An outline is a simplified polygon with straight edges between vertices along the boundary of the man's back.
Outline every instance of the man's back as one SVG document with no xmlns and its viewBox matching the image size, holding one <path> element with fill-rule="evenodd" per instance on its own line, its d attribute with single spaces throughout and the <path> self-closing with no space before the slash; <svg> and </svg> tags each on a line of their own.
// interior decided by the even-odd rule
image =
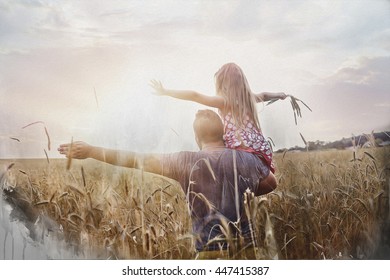
<svg viewBox="0 0 390 280">
<path fill-rule="evenodd" d="M 229 223 L 229 227 L 235 235 L 235 225 L 240 224 L 240 231 L 244 237 L 250 236 L 248 227 L 247 220 L 242 210 L 243 204 L 243 196 L 246 190 L 257 193 L 260 181 L 268 176 L 270 171 L 266 164 L 261 161 L 258 157 L 250 153 L 222 148 L 211 151 L 189 152 L 182 152 L 164 156 L 164 170 L 163 175 L 176 180 L 180 183 L 187 197 L 191 212 L 191 216 L 193 224 L 193 232 L 198 238 L 196 245 L 198 250 L 211 250 L 218 249 L 221 244 L 208 244 L 213 239 L 221 235 L 221 226 L 225 228 Z"/>
</svg>

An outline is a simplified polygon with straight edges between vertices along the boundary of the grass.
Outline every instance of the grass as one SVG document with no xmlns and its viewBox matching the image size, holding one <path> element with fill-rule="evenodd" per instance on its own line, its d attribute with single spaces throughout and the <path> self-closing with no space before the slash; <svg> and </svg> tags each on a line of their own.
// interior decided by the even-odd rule
<svg viewBox="0 0 390 280">
<path fill-rule="evenodd" d="M 16 186 L 19 191 L 39 212 L 44 214 L 61 224 L 63 235 L 70 249 L 86 258 L 113 258 L 117 259 L 130 258 L 191 258 L 192 241 L 189 237 L 189 219 L 186 214 L 186 206 L 184 196 L 176 183 L 158 175 L 142 174 L 142 171 L 124 169 L 92 161 L 73 161 L 72 166 L 67 170 L 67 160 L 51 160 L 49 164 L 42 160 L 23 160 L 15 162 L 9 180 L 10 184 Z"/>
<path fill-rule="evenodd" d="M 277 155 L 278 168 L 284 171 L 279 174 L 280 187 L 277 191 L 269 196 L 269 208 L 272 212 L 278 243 L 281 247 L 280 254 L 287 259 L 298 259 L 343 258 L 364 259 L 375 258 L 380 246 L 389 245 L 389 240 L 385 241 L 389 220 L 389 176 L 390 172 L 389 157 L 389 149 L 357 150 L 354 159 L 352 151 L 315 152 L 293 154 Z"/>
<path fill-rule="evenodd" d="M 257 259 L 365 259 L 390 257 L 388 249 L 390 242 L 388 238 L 389 220 L 389 198 L 390 148 L 375 148 L 354 151 L 350 150 L 275 154 L 279 185 L 275 192 L 261 197 L 254 197 L 250 192 L 245 195 L 245 211 L 251 224 L 253 241 L 257 248 L 253 251 Z M 89 160 L 72 162 L 67 170 L 67 160 L 27 160 L 5 161 L 7 165 L 15 163 L 9 170 L 8 184 L 28 201 L 36 213 L 35 218 L 43 214 L 60 224 L 59 231 L 66 244 L 79 256 L 86 258 L 113 259 L 195 259 L 194 242 L 185 197 L 177 183 L 164 177 L 108 165 Z M 241 248 L 229 233 L 227 226 L 221 225 L 225 229 L 228 242 L 235 251 L 231 258 L 245 258 L 240 252 Z"/>
</svg>

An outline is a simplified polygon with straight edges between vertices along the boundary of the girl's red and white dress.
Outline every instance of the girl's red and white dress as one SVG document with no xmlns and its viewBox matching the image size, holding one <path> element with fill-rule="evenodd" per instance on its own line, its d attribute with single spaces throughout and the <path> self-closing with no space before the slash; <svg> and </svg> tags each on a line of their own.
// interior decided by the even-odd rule
<svg viewBox="0 0 390 280">
<path fill-rule="evenodd" d="M 275 167 L 272 160 L 272 151 L 271 147 L 269 143 L 265 138 L 260 130 L 256 126 L 252 120 L 248 117 L 244 120 L 244 129 L 238 129 L 234 123 L 231 113 L 230 112 L 223 117 L 224 131 L 224 137 L 225 145 L 227 148 L 244 150 L 255 154 L 259 156 L 270 168 L 271 172 L 275 173 Z"/>
</svg>

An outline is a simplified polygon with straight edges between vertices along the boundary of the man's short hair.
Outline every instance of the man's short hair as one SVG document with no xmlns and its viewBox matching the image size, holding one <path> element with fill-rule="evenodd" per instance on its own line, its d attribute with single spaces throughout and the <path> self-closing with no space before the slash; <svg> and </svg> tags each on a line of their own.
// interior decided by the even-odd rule
<svg viewBox="0 0 390 280">
<path fill-rule="evenodd" d="M 223 140 L 223 136 L 224 130 L 222 121 L 218 114 L 213 111 L 208 109 L 199 110 L 196 115 L 193 125 L 195 134 L 200 141 L 206 142 L 210 142 L 219 141 Z"/>
</svg>

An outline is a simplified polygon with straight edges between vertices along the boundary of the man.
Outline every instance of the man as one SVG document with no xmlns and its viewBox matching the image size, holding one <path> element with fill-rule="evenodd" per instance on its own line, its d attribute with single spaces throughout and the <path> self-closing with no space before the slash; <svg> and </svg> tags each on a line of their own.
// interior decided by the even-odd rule
<svg viewBox="0 0 390 280">
<path fill-rule="evenodd" d="M 201 110 L 197 112 L 193 126 L 195 134 L 195 139 L 200 149 L 200 152 L 182 152 L 170 154 L 145 154 L 128 151 L 120 151 L 91 146 L 83 142 L 75 142 L 71 144 L 63 144 L 58 149 L 60 153 L 73 158 L 80 159 L 91 158 L 111 164 L 139 169 L 171 178 L 179 182 L 186 196 L 191 213 L 193 233 L 196 237 L 196 250 L 201 251 L 211 251 L 218 252 L 233 247 L 233 241 L 243 237 L 247 244 L 252 244 L 248 221 L 244 213 L 243 198 L 245 191 L 251 191 L 257 196 L 271 192 L 276 188 L 276 180 L 269 167 L 257 156 L 248 152 L 226 149 L 223 140 L 223 125 L 219 116 L 211 110 Z"/>
</svg>

